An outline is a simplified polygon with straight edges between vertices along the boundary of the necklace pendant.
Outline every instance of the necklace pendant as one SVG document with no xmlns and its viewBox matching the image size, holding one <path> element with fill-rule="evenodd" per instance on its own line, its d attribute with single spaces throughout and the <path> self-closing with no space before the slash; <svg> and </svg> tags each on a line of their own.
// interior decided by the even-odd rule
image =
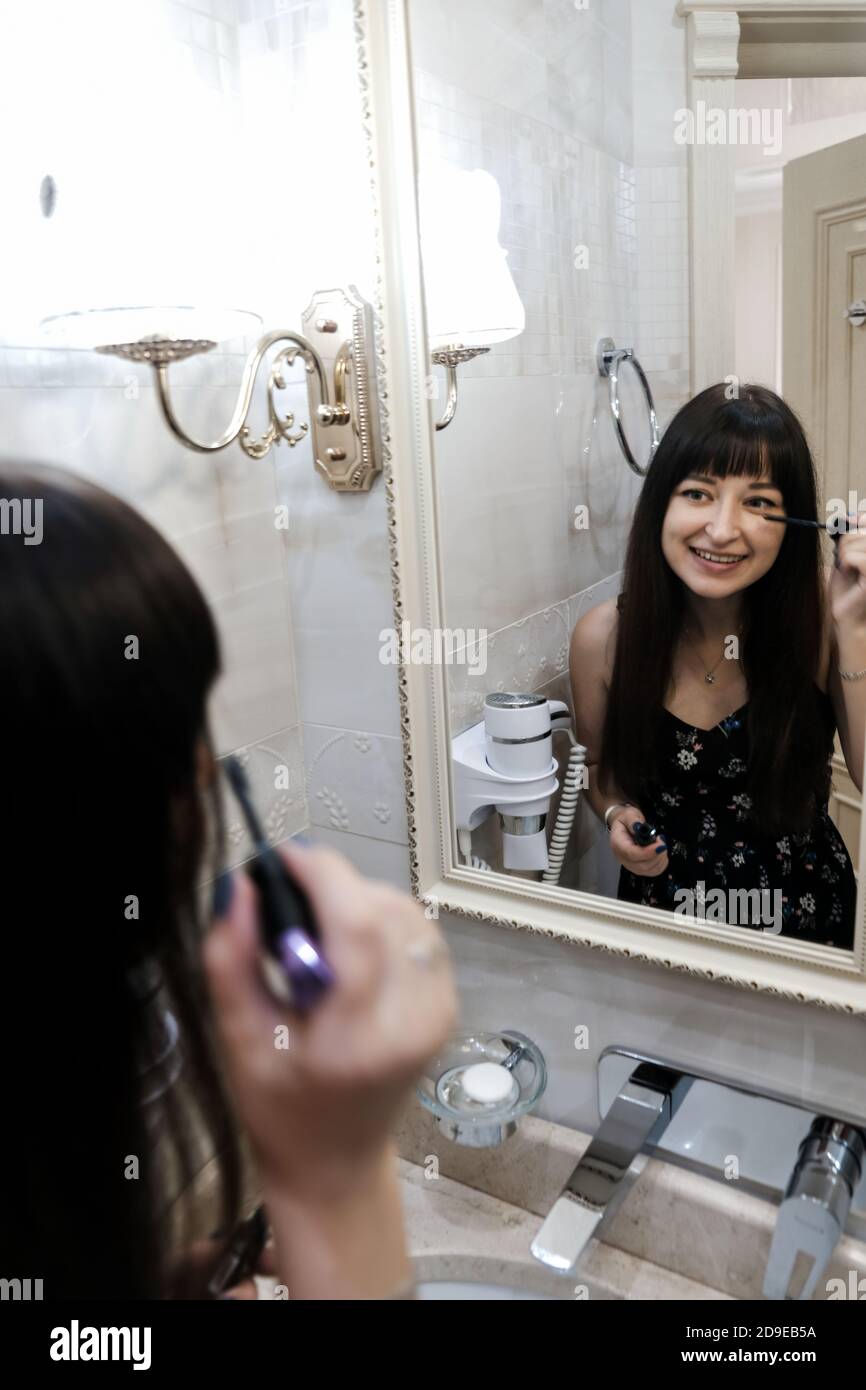
<svg viewBox="0 0 866 1390">
<path fill-rule="evenodd" d="M 705 676 L 705 681 L 708 683 L 716 683 L 716 677 L 711 673 L 707 673 Z"/>
</svg>

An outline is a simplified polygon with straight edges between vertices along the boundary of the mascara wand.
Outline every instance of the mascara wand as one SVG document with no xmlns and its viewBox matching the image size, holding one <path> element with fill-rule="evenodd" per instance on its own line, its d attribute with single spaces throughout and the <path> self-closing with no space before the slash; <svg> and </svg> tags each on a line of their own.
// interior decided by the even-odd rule
<svg viewBox="0 0 866 1390">
<path fill-rule="evenodd" d="M 824 530 L 833 539 L 835 551 L 834 565 L 838 568 L 840 563 L 838 545 L 841 535 L 858 529 L 858 517 L 850 514 L 845 518 L 839 518 L 831 522 L 827 522 L 783 516 L 762 512 L 765 519 L 784 524 Z M 853 519 L 854 525 L 850 524 Z"/>
<path fill-rule="evenodd" d="M 237 758 L 230 756 L 224 760 L 227 777 L 243 813 L 255 846 L 255 856 L 248 869 L 260 893 L 263 934 L 269 951 L 281 965 L 290 993 L 290 1005 L 303 1010 L 311 1008 L 334 982 L 334 975 L 318 944 L 319 934 L 312 909 L 306 896 L 292 878 L 286 866 L 266 840 L 261 824 L 251 801 L 246 775 Z"/>
</svg>

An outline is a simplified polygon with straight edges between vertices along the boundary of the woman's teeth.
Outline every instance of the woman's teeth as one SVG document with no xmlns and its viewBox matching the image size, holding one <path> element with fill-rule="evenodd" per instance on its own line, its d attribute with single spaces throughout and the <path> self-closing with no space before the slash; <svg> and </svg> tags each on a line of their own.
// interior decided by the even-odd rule
<svg viewBox="0 0 866 1390">
<path fill-rule="evenodd" d="M 690 550 L 703 561 L 721 566 L 729 566 L 737 564 L 746 557 L 742 555 L 736 556 L 730 556 L 699 549 L 694 547 L 689 547 Z"/>
</svg>

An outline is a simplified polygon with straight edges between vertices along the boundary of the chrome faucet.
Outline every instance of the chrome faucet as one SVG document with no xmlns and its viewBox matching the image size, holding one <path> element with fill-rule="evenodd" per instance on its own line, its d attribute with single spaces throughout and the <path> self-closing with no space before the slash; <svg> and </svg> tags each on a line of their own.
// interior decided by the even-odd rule
<svg viewBox="0 0 866 1390">
<path fill-rule="evenodd" d="M 574 1269 L 589 1240 L 608 1222 L 644 1166 L 643 1148 L 656 1143 L 669 1125 L 691 1085 L 693 1077 L 651 1062 L 643 1062 L 634 1070 L 617 1095 L 590 1144 L 568 1180 L 530 1247 L 536 1259 L 565 1275 Z"/>
<path fill-rule="evenodd" d="M 780 1206 L 763 1288 L 764 1296 L 770 1300 L 811 1299 L 819 1279 L 845 1229 L 852 1198 L 863 1173 L 866 1148 L 863 1131 L 853 1126 L 824 1117 L 817 1117 L 801 1144 L 797 1160 Z"/>
<path fill-rule="evenodd" d="M 862 1213 L 850 1213 L 853 1196 L 866 1171 L 866 1127 L 862 1115 L 851 1113 L 839 1119 L 815 1114 L 796 1097 L 733 1082 L 705 1068 L 685 1071 L 672 1059 L 653 1058 L 624 1047 L 610 1047 L 601 1054 L 598 1066 L 600 1126 L 530 1246 L 534 1257 L 563 1275 L 571 1274 L 591 1238 L 602 1234 L 643 1168 L 650 1153 L 711 1176 L 721 1163 L 689 1162 L 662 1141 L 671 1122 L 692 1086 L 698 1107 L 712 1105 L 714 1096 L 741 1096 L 747 1104 L 759 1097 L 777 1116 L 783 1132 L 809 1112 L 812 1124 L 799 1146 L 797 1161 L 781 1199 L 762 1292 L 769 1299 L 810 1299 L 846 1227 L 866 1239 Z M 747 1178 L 738 1178 L 743 1189 L 767 1200 L 766 1187 Z"/>
</svg>

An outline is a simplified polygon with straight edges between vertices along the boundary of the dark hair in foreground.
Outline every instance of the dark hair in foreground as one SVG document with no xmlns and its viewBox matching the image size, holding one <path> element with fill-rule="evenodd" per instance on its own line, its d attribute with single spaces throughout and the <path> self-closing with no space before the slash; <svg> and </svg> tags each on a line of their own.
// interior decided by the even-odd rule
<svg viewBox="0 0 866 1390">
<path fill-rule="evenodd" d="M 639 497 L 629 539 L 619 615 L 615 655 L 600 760 L 622 790 L 638 799 L 643 782 L 658 783 L 657 751 L 673 656 L 686 612 L 684 584 L 670 568 L 661 549 L 662 526 L 672 493 L 692 471 L 723 477 L 760 477 L 765 465 L 773 484 L 780 489 L 789 515 L 817 520 L 817 490 L 814 466 L 802 425 L 782 399 L 764 386 L 741 385 L 739 399 L 727 399 L 724 384 L 705 389 L 682 408 L 668 426 L 649 469 Z M 753 803 L 751 818 L 766 833 L 803 830 L 829 793 L 832 744 L 816 689 L 823 618 L 823 580 L 819 532 L 813 528 L 787 527 L 778 556 L 768 572 L 743 592 L 745 631 L 739 650 L 750 693 L 747 712 L 750 741 L 749 793 Z"/>
<path fill-rule="evenodd" d="M 5 1131 L 0 1153 L 0 1278 L 43 1279 L 43 1297 L 158 1297 L 166 1292 L 167 1206 L 171 1193 L 161 1161 L 168 1154 L 175 1184 L 183 1188 L 201 1165 L 200 1149 L 219 1154 L 224 1219 L 231 1223 L 238 1203 L 239 1165 L 232 1119 L 214 1056 L 207 1003 L 199 964 L 196 892 L 208 830 L 197 778 L 197 745 L 206 737 L 206 696 L 219 670 L 218 640 L 211 615 L 191 575 L 162 537 L 130 507 L 94 485 L 52 468 L 0 464 L 0 498 L 42 499 L 42 543 L 25 546 L 22 535 L 0 534 L 0 601 L 2 772 L 3 938 L 0 1022 Z M 154 1044 L 155 1008 L 132 983 L 146 962 L 158 964 L 180 1030 L 184 1083 L 143 1109 L 141 1074 Z M 138 639 L 138 659 L 127 659 L 131 638 Z M 154 1144 L 153 1117 L 163 1138 Z"/>
</svg>

